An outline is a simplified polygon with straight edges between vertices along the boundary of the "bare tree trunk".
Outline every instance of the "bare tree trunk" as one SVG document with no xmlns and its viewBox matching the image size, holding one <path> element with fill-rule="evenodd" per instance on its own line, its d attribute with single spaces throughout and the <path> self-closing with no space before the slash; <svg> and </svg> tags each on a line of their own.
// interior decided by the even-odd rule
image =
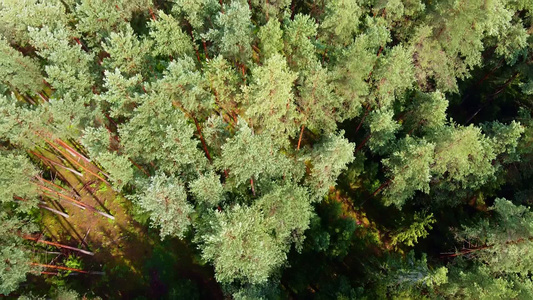
<svg viewBox="0 0 533 300">
<path fill-rule="evenodd" d="M 45 268 L 57 269 L 62 270 L 66 270 L 73 271 L 81 273 L 89 274 L 90 272 L 79 269 L 66 267 L 53 265 L 36 263 L 32 262 L 33 263 L 29 263 L 33 266 L 37 266 Z"/>
<path fill-rule="evenodd" d="M 33 241 L 39 243 L 41 243 L 54 246 L 61 248 L 67 249 L 75 251 L 88 255 L 94 256 L 94 253 L 89 251 L 61 244 L 58 243 L 41 240 L 37 238 L 34 238 L 30 236 L 23 236 L 24 239 Z"/>
</svg>

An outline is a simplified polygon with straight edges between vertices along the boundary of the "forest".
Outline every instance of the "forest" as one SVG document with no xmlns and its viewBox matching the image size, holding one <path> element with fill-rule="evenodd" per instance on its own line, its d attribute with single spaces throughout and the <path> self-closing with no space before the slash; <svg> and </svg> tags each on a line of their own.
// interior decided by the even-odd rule
<svg viewBox="0 0 533 300">
<path fill-rule="evenodd" d="M 533 299 L 533 79 L 533 0 L 0 0 L 0 298 L 11 299 L 431 299 Z"/>
</svg>

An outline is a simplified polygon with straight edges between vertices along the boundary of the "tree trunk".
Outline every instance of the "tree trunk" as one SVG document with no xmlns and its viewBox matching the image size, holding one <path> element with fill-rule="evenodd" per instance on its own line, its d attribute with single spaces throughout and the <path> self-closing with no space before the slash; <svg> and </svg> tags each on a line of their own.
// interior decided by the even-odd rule
<svg viewBox="0 0 533 300">
<path fill-rule="evenodd" d="M 75 251 L 88 255 L 94 256 L 94 253 L 89 251 L 74 247 L 61 244 L 53 242 L 46 241 L 38 239 L 39 238 L 34 238 L 30 236 L 23 236 L 24 239 L 36 242 L 54 246 L 61 248 L 67 249 Z"/>
<path fill-rule="evenodd" d="M 62 270 L 66 270 L 73 271 L 81 273 L 89 274 L 90 272 L 79 269 L 66 267 L 60 266 L 51 265 L 45 264 L 36 263 L 32 262 L 33 263 L 29 263 L 33 266 L 37 266 L 45 268 L 57 269 Z"/>
</svg>

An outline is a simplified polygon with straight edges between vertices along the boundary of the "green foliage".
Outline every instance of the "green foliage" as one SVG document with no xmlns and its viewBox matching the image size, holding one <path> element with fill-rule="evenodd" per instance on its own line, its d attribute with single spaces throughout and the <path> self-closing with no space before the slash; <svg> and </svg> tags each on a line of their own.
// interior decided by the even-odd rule
<svg viewBox="0 0 533 300">
<path fill-rule="evenodd" d="M 5 0 L 0 7 L 0 35 L 4 36 L 10 43 L 15 43 L 21 45 L 26 45 L 29 39 L 28 28 L 32 27 L 37 28 L 44 26 L 48 26 L 52 28 L 59 27 L 66 25 L 69 21 L 70 16 L 67 12 L 66 8 L 61 1 L 57 0 L 44 1 L 32 0 L 25 1 L 11 0 Z"/>
<path fill-rule="evenodd" d="M 143 78 L 138 74 L 131 77 L 124 76 L 118 68 L 113 71 L 108 70 L 104 71 L 105 78 L 104 79 L 104 86 L 107 90 L 106 92 L 96 96 L 97 100 L 105 103 L 101 103 L 110 106 L 110 115 L 114 117 L 124 116 L 131 117 L 134 106 L 140 101 L 138 96 L 140 89 L 139 85 Z"/>
<path fill-rule="evenodd" d="M 82 269 L 83 271 L 83 262 L 80 257 L 73 255 L 69 255 L 67 259 L 64 262 L 65 266 L 69 268 Z M 64 276 L 68 276 L 72 271 L 67 271 L 64 275 Z"/>
<path fill-rule="evenodd" d="M 261 57 L 263 61 L 265 61 L 274 55 L 278 54 L 282 51 L 284 46 L 282 36 L 283 38 L 283 32 L 281 28 L 280 22 L 275 18 L 271 18 L 265 25 L 259 28 L 258 37 L 260 41 Z"/>
<path fill-rule="evenodd" d="M 157 162 L 162 169 L 170 172 L 174 172 L 183 168 L 188 172 L 187 167 L 191 167 L 197 163 L 200 165 L 205 164 L 206 159 L 197 147 L 198 141 L 192 138 L 194 130 L 192 126 L 186 121 L 183 113 L 172 106 L 172 103 L 162 96 L 153 94 L 149 94 L 143 101 L 142 105 L 136 108 L 134 117 L 128 122 L 119 127 L 119 131 L 124 154 L 135 160 L 138 163 L 144 163 Z"/>
<path fill-rule="evenodd" d="M 214 20 L 215 28 L 217 29 L 212 29 L 205 35 L 206 39 L 213 41 L 218 49 L 218 52 L 231 61 L 236 61 L 245 64 L 251 59 L 252 53 L 251 43 L 252 39 L 252 32 L 253 26 L 251 20 L 251 13 L 248 5 L 240 1 L 233 1 L 228 5 L 224 5 L 223 9 L 224 13 L 219 13 Z"/>
<path fill-rule="evenodd" d="M 95 157 L 102 167 L 107 171 L 115 189 L 119 191 L 126 185 L 132 181 L 133 181 L 133 170 L 132 165 L 128 158 L 124 156 L 118 155 L 115 153 L 105 152 Z"/>
<path fill-rule="evenodd" d="M 272 232 L 278 243 L 283 244 L 294 242 L 301 244 L 304 238 L 303 233 L 309 226 L 309 221 L 312 215 L 312 209 L 308 192 L 306 188 L 288 183 L 282 186 L 276 186 L 270 191 L 256 201 L 253 207 L 261 211 L 265 214 L 265 221 L 263 225 L 267 232 Z"/>
<path fill-rule="evenodd" d="M 430 132 L 444 126 L 446 122 L 446 110 L 449 104 L 443 93 L 437 91 L 432 93 L 425 93 L 417 92 L 414 97 L 407 114 L 409 115 L 404 126 L 411 130 L 415 129 L 419 126 L 422 126 L 424 131 L 428 131 Z"/>
<path fill-rule="evenodd" d="M 315 48 L 312 41 L 317 34 L 317 24 L 307 15 L 297 14 L 292 20 L 288 20 L 285 25 L 284 36 L 284 43 L 285 45 L 284 52 L 287 59 L 288 65 L 293 71 L 299 71 L 304 69 L 316 61 Z"/>
<path fill-rule="evenodd" d="M 25 200 L 17 200 L 17 210 L 27 212 L 36 206 L 36 200 L 38 193 L 35 185 L 31 181 L 33 176 L 36 176 L 38 172 L 34 165 L 29 160 L 27 157 L 21 154 L 5 153 L 0 152 L 0 185 L 3 187 L 0 190 L 0 203 L 5 204 L 14 201 L 14 196 L 22 197 Z"/>
<path fill-rule="evenodd" d="M 28 234 L 36 230 L 35 226 L 26 219 L 19 218 L 17 215 L 9 215 L 5 205 L 0 205 L 0 219 L 2 226 L 0 226 L 0 293 L 6 295 L 17 289 L 18 285 L 26 279 L 26 274 L 35 269 L 30 266 L 32 255 L 29 249 L 24 246 L 21 237 L 16 234 Z"/>
<path fill-rule="evenodd" d="M 372 74 L 375 87 L 374 93 L 375 101 L 379 107 L 386 108 L 396 99 L 400 98 L 403 93 L 412 86 L 414 79 L 414 69 L 412 61 L 412 54 L 411 50 L 400 46 L 396 46 L 378 60 L 378 63 L 375 70 Z"/>
<path fill-rule="evenodd" d="M 312 168 L 307 183 L 314 196 L 318 198 L 318 200 L 326 194 L 330 187 L 335 185 L 337 178 L 340 174 L 354 159 L 353 153 L 355 146 L 343 137 L 344 132 L 342 131 L 337 134 L 331 134 L 325 138 L 322 142 L 317 145 L 311 154 Z"/>
<path fill-rule="evenodd" d="M 392 110 L 388 109 L 380 109 L 374 111 L 370 113 L 368 122 L 371 136 L 369 142 L 369 147 L 373 152 L 380 153 L 385 153 L 391 150 L 391 145 L 395 138 L 395 134 L 401 126 L 394 118 L 394 114 Z"/>
<path fill-rule="evenodd" d="M 38 55 L 47 60 L 48 64 L 44 68 L 47 75 L 45 78 L 56 90 L 59 96 L 76 98 L 85 96 L 90 93 L 94 82 L 93 64 L 94 54 L 83 51 L 81 46 L 77 44 L 73 45 L 72 34 L 70 29 L 63 27 L 51 28 L 47 26 L 39 28 L 28 28 L 29 32 L 31 44 L 38 50 Z"/>
<path fill-rule="evenodd" d="M 118 31 L 128 30 L 128 25 L 134 14 L 147 9 L 152 5 L 150 0 L 120 0 L 111 2 L 103 0 L 93 0 L 89 1 L 82 1 L 69 7 L 74 10 L 78 21 L 75 28 L 86 37 L 90 46 L 95 47 L 99 47 L 104 40 L 110 37 L 111 32 Z"/>
<path fill-rule="evenodd" d="M 342 121 L 344 109 L 342 101 L 334 92 L 334 86 L 331 82 L 331 77 L 326 68 L 322 67 L 319 63 L 315 63 L 314 67 L 310 66 L 307 68 L 310 70 L 302 74 L 301 82 L 298 88 L 299 94 L 297 98 L 297 102 L 304 117 L 303 124 L 315 132 L 322 131 L 328 133 L 334 132 L 337 127 L 337 122 Z"/>
<path fill-rule="evenodd" d="M 215 206 L 224 200 L 224 188 L 220 181 L 219 177 L 215 172 L 211 172 L 204 175 L 199 176 L 195 181 L 191 182 L 190 187 L 191 192 L 200 203 L 205 203 L 211 206 Z"/>
<path fill-rule="evenodd" d="M 22 54 L 11 47 L 5 39 L 0 38 L 0 78 L 2 78 L 2 82 L 12 86 L 12 88 L 23 93 L 28 92 L 36 92 L 41 90 L 43 86 L 43 80 L 40 68 L 36 61 L 28 57 L 23 56 Z"/>
<path fill-rule="evenodd" d="M 252 69 L 253 81 L 245 91 L 245 102 L 247 106 L 246 115 L 250 118 L 254 128 L 258 128 L 258 132 L 271 136 L 273 141 L 280 146 L 287 146 L 287 137 L 293 137 L 297 131 L 295 120 L 298 116 L 294 102 L 293 104 L 294 95 L 292 91 L 293 83 L 298 76 L 288 68 L 285 58 L 280 55 L 274 55 L 266 61 L 264 65 Z"/>
<path fill-rule="evenodd" d="M 432 214 L 426 215 L 428 216 L 423 216 L 419 213 L 415 213 L 413 221 L 407 228 L 403 228 L 392 234 L 392 238 L 391 243 L 392 246 L 397 246 L 401 244 L 411 247 L 417 243 L 419 238 L 424 238 L 428 236 L 428 230 L 431 230 L 433 228 L 431 224 L 435 223 L 436 221 Z"/>
<path fill-rule="evenodd" d="M 153 89 L 160 92 L 161 97 L 174 101 L 187 113 L 194 115 L 203 111 L 210 109 L 213 104 L 214 100 L 213 96 L 208 92 L 209 88 L 209 84 L 202 74 L 197 70 L 192 58 L 187 56 L 183 58 L 179 58 L 171 62 L 163 75 L 162 79 L 155 83 Z"/>
<path fill-rule="evenodd" d="M 175 236 L 183 238 L 191 222 L 190 216 L 194 211 L 193 205 L 188 204 L 186 190 L 184 186 L 177 177 L 170 177 L 163 174 L 157 174 L 151 178 L 142 194 L 137 195 L 135 199 L 144 210 L 150 213 L 150 217 L 153 227 L 159 227 L 162 240 L 167 236 Z"/>
<path fill-rule="evenodd" d="M 532 164 L 531 96 L 532 92 L 531 35 L 533 6 L 528 1 L 478 0 L 363 0 L 359 1 L 223 0 L 94 0 L 4 1 L 0 4 L 0 205 L 1 292 L 12 292 L 30 270 L 28 263 L 39 256 L 29 252 L 22 237 L 34 231 L 30 215 L 47 235 L 53 219 L 39 213 L 36 200 L 51 200 L 33 182 L 37 174 L 69 189 L 60 179 L 74 178 L 66 172 L 86 172 L 96 165 L 105 181 L 91 183 L 110 209 L 121 205 L 141 223 L 121 243 L 99 244 L 99 249 L 133 263 L 117 266 L 101 280 L 94 277 L 94 287 L 108 297 L 188 297 L 221 298 L 210 278 L 210 267 L 198 264 L 211 263 L 227 297 L 242 299 L 312 298 L 317 299 L 531 298 L 530 219 Z M 59 242 L 78 239 L 65 233 L 77 228 L 82 212 L 67 207 L 71 224 L 52 237 Z M 153 262 L 139 272 L 134 242 L 153 251 Z M 111 278 L 135 273 L 141 283 L 132 288 L 117 282 L 116 294 L 110 294 Z M 54 148 L 63 139 L 90 159 L 89 163 Z M 52 297 L 68 281 L 47 279 Z M 154 241 L 152 231 L 144 232 L 148 219 L 166 241 Z M 23 295 L 42 285 L 36 279 L 16 292 Z M 82 260 L 93 270 L 103 261 Z M 93 201 L 80 192 L 80 202 Z M 83 186 L 90 176 L 78 176 Z M 114 230 L 121 229 L 118 213 Z M 66 291 L 66 298 L 82 297 Z M 515 202 L 501 199 L 513 195 Z"/>
<path fill-rule="evenodd" d="M 341 115 L 341 119 L 353 118 L 359 114 L 361 108 L 361 104 L 369 93 L 370 89 L 366 81 L 371 73 L 377 60 L 372 44 L 373 40 L 373 36 L 367 34 L 363 34 L 358 36 L 350 46 L 342 50 L 339 59 L 342 63 L 337 64 L 330 68 L 332 71 L 333 80 L 335 94 L 341 99 L 342 109 L 337 112 Z"/>
<path fill-rule="evenodd" d="M 278 243 L 265 226 L 265 214 L 257 209 L 236 205 L 225 212 L 216 212 L 215 217 L 216 226 L 212 233 L 202 238 L 205 244 L 202 248 L 202 255 L 205 260 L 212 261 L 215 268 L 215 275 L 218 282 L 225 283 L 230 283 L 236 280 L 254 284 L 265 283 L 274 270 L 282 265 L 286 258 L 285 245 Z"/>
<path fill-rule="evenodd" d="M 324 40 L 324 42 L 340 45 L 346 45 L 351 44 L 353 37 L 358 31 L 359 23 L 359 19 L 363 12 L 356 1 L 337 0 L 327 2 L 325 15 L 323 20 L 320 25 L 320 30 Z"/>
<path fill-rule="evenodd" d="M 218 56 L 208 62 L 205 71 L 205 77 L 209 84 L 211 90 L 215 96 L 216 105 L 220 107 L 229 113 L 234 109 L 236 105 L 235 101 L 238 85 L 238 76 L 236 72 L 232 67 L 228 61 L 221 56 Z"/>
<path fill-rule="evenodd" d="M 148 59 L 147 55 L 150 53 L 151 44 L 152 44 L 150 40 L 140 40 L 135 34 L 131 26 L 126 26 L 124 30 L 117 33 L 115 32 L 111 32 L 109 37 L 103 45 L 103 49 L 109 54 L 109 57 L 103 60 L 103 65 L 106 69 L 111 70 L 118 69 L 120 72 L 129 76 L 133 76 L 144 70 L 144 66 L 146 66 Z"/>
<path fill-rule="evenodd" d="M 150 22 L 150 36 L 154 42 L 154 54 L 163 56 L 180 57 L 186 55 L 192 55 L 193 51 L 193 46 L 188 35 L 179 29 L 179 22 L 172 15 L 168 15 L 163 12 L 160 12 L 157 20 Z"/>
<path fill-rule="evenodd" d="M 487 299 L 528 299 L 531 295 L 531 288 L 533 284 L 529 278 L 516 276 L 500 276 L 496 277 L 492 275 L 490 269 L 486 266 L 481 264 L 477 264 L 471 268 L 467 269 L 465 263 L 463 262 L 450 269 L 448 283 L 440 286 L 438 291 L 440 295 L 450 299 L 462 299 L 466 298 Z"/>
<path fill-rule="evenodd" d="M 531 238 L 533 231 L 533 213 L 526 207 L 519 205 L 515 205 L 508 200 L 499 198 L 495 200 L 494 204 L 491 208 L 495 215 L 493 219 L 485 219 L 478 223 L 472 226 L 465 227 L 458 237 L 462 240 L 466 240 L 480 247 L 473 252 L 475 259 L 486 264 L 486 265 L 492 272 L 507 273 L 518 273 L 522 275 L 528 274 L 533 268 L 533 257 L 530 253 L 531 242 Z"/>
<path fill-rule="evenodd" d="M 206 32 L 214 19 L 213 15 L 219 12 L 221 8 L 218 0 L 174 0 L 175 4 L 172 8 L 173 12 L 183 17 L 191 26 L 195 31 L 200 32 Z M 199 38 L 199 36 L 195 36 L 195 40 Z"/>
<path fill-rule="evenodd" d="M 385 262 L 380 267 L 382 273 L 376 274 L 376 282 L 377 286 L 373 292 L 378 298 L 421 298 L 420 293 L 424 291 L 430 291 L 435 287 L 447 282 L 447 277 L 448 269 L 444 267 L 436 269 L 431 269 L 428 267 L 426 254 L 423 254 L 421 258 L 417 259 L 414 252 L 410 251 L 404 259 L 395 255 L 389 256 Z"/>
<path fill-rule="evenodd" d="M 269 137 L 264 134 L 254 134 L 251 129 L 243 121 L 235 136 L 228 140 L 222 147 L 222 153 L 220 159 L 215 161 L 215 165 L 221 170 L 228 170 L 229 174 L 228 181 L 237 186 L 246 182 L 250 181 L 250 179 L 270 181 L 276 178 L 286 177 L 298 180 L 302 175 L 303 171 L 302 169 L 303 165 L 299 166 L 282 154 Z"/>
<path fill-rule="evenodd" d="M 432 172 L 437 178 L 441 179 L 446 178 L 445 188 L 452 190 L 462 187 L 476 187 L 488 181 L 494 174 L 495 170 L 492 162 L 496 157 L 495 149 L 491 145 L 490 140 L 482 134 L 479 128 L 472 126 L 465 127 L 457 126 L 453 125 L 443 127 L 433 135 L 432 140 L 436 142 L 435 149 L 435 163 L 432 167 Z"/>
<path fill-rule="evenodd" d="M 431 179 L 431 167 L 434 162 L 434 153 L 435 145 L 424 140 L 417 140 L 407 137 L 400 142 L 399 149 L 391 154 L 389 158 L 383 160 L 382 163 L 388 170 L 389 184 L 384 192 L 386 205 L 394 204 L 399 207 L 403 205 L 405 201 L 413 197 L 416 191 L 429 192 L 430 188 L 429 184 Z"/>
</svg>

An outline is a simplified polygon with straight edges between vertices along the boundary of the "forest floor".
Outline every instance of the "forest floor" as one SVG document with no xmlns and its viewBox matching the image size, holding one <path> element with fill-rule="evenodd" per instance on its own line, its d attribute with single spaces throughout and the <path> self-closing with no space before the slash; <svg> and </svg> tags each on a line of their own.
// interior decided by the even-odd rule
<svg viewBox="0 0 533 300">
<path fill-rule="evenodd" d="M 44 236 L 52 241 L 94 252 L 94 257 L 74 252 L 69 253 L 82 257 L 84 271 L 105 272 L 105 275 L 84 275 L 82 287 L 89 289 L 107 298 L 126 298 L 131 299 L 141 296 L 152 298 L 159 298 L 169 293 L 176 281 L 187 281 L 192 288 L 199 287 L 197 294 L 202 298 L 216 299 L 222 297 L 222 293 L 214 278 L 212 268 L 198 264 L 194 260 L 193 252 L 185 243 L 178 240 L 171 240 L 160 243 L 158 234 L 132 218 L 132 203 L 113 190 L 97 166 L 72 155 L 57 145 L 55 149 L 47 150 L 41 149 L 38 154 L 45 158 L 40 160 L 49 166 L 54 178 L 50 181 L 63 186 L 65 190 L 53 189 L 115 218 L 112 219 L 89 209 L 82 209 L 65 200 L 62 195 L 55 195 L 49 191 L 46 200 L 48 206 L 68 214 L 68 219 L 45 210 L 41 210 Z M 84 175 L 78 176 L 64 167 L 77 170 Z M 161 249 L 163 245 L 170 248 Z"/>
</svg>

